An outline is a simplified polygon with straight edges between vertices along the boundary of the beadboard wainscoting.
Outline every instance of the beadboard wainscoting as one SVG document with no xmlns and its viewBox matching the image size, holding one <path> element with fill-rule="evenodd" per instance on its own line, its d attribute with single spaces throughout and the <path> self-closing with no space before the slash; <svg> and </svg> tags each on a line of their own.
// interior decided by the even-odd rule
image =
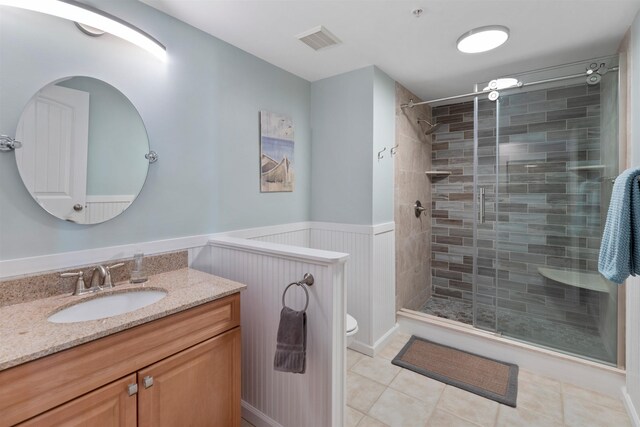
<svg viewBox="0 0 640 427">
<path fill-rule="evenodd" d="M 311 222 L 301 222 L 234 231 L 211 235 L 202 235 L 9 260 L 0 261 L 0 279 L 97 263 L 133 256 L 134 252 L 143 251 L 146 255 L 188 249 L 189 267 L 246 283 L 249 289 L 242 295 L 242 325 L 245 335 L 243 343 L 243 415 L 256 426 L 301 425 L 310 426 L 342 426 L 344 399 L 344 355 L 346 344 L 344 312 L 348 312 L 356 318 L 360 329 L 351 348 L 373 357 L 397 328 L 395 314 L 395 224 L 363 225 Z M 273 371 L 273 356 L 282 289 L 291 281 L 300 280 L 305 272 L 313 273 L 317 281 L 310 291 L 309 322 L 308 372 L 304 375 L 282 374 Z M 292 292 L 292 305 L 298 307 L 304 297 L 301 292 Z M 276 399 L 268 395 L 281 395 L 281 391 L 292 398 Z"/>
<path fill-rule="evenodd" d="M 375 225 L 361 225 L 319 222 L 302 222 L 227 232 L 220 235 L 309 248 L 346 253 L 350 255 L 346 266 L 347 310 L 358 322 L 359 331 L 355 336 L 350 348 L 373 357 L 396 329 L 395 296 L 395 231 L 394 222 Z M 206 260 L 208 255 L 205 248 L 194 251 L 196 262 L 193 267 L 206 271 Z"/>
<path fill-rule="evenodd" d="M 351 255 L 345 269 L 346 285 L 348 293 L 347 310 L 358 322 L 359 330 L 350 348 L 373 357 L 396 329 L 395 296 L 395 223 L 372 225 L 360 225 L 318 222 L 299 222 L 279 225 L 232 231 L 211 235 L 202 235 L 69 252 L 26 258 L 13 259 L 0 261 L 0 279 L 70 268 L 132 257 L 135 252 L 143 252 L 147 255 L 189 249 L 189 267 L 211 273 L 209 238 L 227 236 L 300 247 L 337 251 Z"/>
<path fill-rule="evenodd" d="M 302 229 L 275 234 L 271 234 L 250 238 L 253 240 L 288 245 L 302 247 L 313 247 L 311 244 L 311 229 Z"/>
<path fill-rule="evenodd" d="M 132 203 L 136 196 L 132 195 L 90 195 L 86 197 L 85 214 L 85 222 L 91 224 L 100 223 L 108 220 L 120 214 Z"/>
<path fill-rule="evenodd" d="M 372 295 L 371 296 L 373 302 L 372 311 L 370 314 L 373 322 L 373 346 L 376 351 L 384 346 L 393 333 L 397 329 L 396 322 L 395 297 L 396 299 L 395 280 L 395 231 L 391 226 L 385 231 L 381 231 L 374 235 L 373 242 L 373 255 L 372 259 L 373 283 Z"/>
<path fill-rule="evenodd" d="M 211 273 L 246 284 L 248 288 L 241 294 L 242 354 L 242 383 L 243 417 L 256 426 L 301 426 L 318 427 L 343 425 L 346 387 L 346 342 L 345 329 L 346 291 L 344 273 L 346 254 L 230 237 L 218 237 L 209 241 Z M 309 288 L 309 305 L 307 311 L 307 349 L 306 372 L 302 375 L 278 372 L 272 368 L 283 293 L 288 284 L 302 279 L 305 273 L 311 273 L 315 279 L 314 285 Z M 287 294 L 287 305 L 293 308 L 304 308 L 306 294 L 294 286 Z"/>
<path fill-rule="evenodd" d="M 354 336 L 355 340 L 350 344 L 350 348 L 373 357 L 382 346 L 396 328 L 395 311 L 395 235 L 393 223 L 383 224 L 375 226 L 362 226 L 328 223 L 312 223 L 310 244 L 314 248 L 348 253 L 350 257 L 347 263 L 346 273 L 347 285 L 347 310 L 358 322 L 359 332 Z"/>
</svg>

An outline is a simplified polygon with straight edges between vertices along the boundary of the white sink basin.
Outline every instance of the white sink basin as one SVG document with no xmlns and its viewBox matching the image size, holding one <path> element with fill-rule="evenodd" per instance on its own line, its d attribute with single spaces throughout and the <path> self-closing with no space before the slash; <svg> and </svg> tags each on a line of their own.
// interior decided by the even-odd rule
<svg viewBox="0 0 640 427">
<path fill-rule="evenodd" d="M 101 319 L 128 313 L 144 307 L 159 301 L 167 295 L 167 292 L 158 290 L 144 290 L 111 294 L 78 303 L 53 314 L 49 316 L 48 321 L 54 323 L 70 323 Z"/>
</svg>

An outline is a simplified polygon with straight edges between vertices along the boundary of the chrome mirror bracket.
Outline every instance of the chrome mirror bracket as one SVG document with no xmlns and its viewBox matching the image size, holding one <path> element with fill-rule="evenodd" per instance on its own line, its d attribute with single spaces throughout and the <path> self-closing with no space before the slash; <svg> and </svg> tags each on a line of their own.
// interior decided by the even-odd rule
<svg viewBox="0 0 640 427">
<path fill-rule="evenodd" d="M 14 151 L 14 150 L 22 147 L 22 143 L 6 135 L 0 135 L 0 151 Z"/>
<path fill-rule="evenodd" d="M 149 162 L 151 164 L 155 163 L 158 159 L 159 158 L 158 153 L 152 150 L 148 152 L 150 153 L 145 154 L 145 157 Z"/>
</svg>

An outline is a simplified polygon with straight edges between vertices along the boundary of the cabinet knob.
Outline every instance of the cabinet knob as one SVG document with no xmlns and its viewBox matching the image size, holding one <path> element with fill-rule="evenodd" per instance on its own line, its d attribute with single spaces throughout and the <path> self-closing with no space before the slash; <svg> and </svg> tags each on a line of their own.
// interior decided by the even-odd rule
<svg viewBox="0 0 640 427">
<path fill-rule="evenodd" d="M 127 391 L 129 396 L 133 396 L 133 395 L 137 394 L 138 390 L 138 385 L 135 383 L 131 384 L 129 384 L 128 387 Z"/>
<path fill-rule="evenodd" d="M 83 210 L 83 206 L 80 204 L 75 204 L 73 207 L 74 210 L 78 212 Z"/>
<path fill-rule="evenodd" d="M 148 388 L 152 386 L 154 382 L 153 377 L 151 376 L 145 376 L 143 379 L 143 384 L 145 388 Z"/>
</svg>

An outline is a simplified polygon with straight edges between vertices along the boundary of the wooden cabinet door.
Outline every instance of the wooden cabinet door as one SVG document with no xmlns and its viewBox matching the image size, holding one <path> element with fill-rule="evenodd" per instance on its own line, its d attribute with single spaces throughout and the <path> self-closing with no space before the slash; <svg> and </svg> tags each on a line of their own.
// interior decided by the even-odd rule
<svg viewBox="0 0 640 427">
<path fill-rule="evenodd" d="M 109 384 L 46 412 L 21 424 L 21 427 L 31 427 L 40 426 L 45 427 L 56 426 L 73 427 L 77 426 L 90 427 L 135 427 L 137 421 L 136 406 L 136 395 L 128 396 L 128 385 L 136 383 L 136 375 L 132 374 L 128 376 Z"/>
<path fill-rule="evenodd" d="M 232 330 L 194 346 L 146 368 L 138 371 L 139 392 L 138 397 L 139 427 L 173 427 L 178 426 L 201 427 L 239 427 L 241 417 L 240 398 L 240 351 L 241 343 L 240 328 L 236 327 Z"/>
</svg>

